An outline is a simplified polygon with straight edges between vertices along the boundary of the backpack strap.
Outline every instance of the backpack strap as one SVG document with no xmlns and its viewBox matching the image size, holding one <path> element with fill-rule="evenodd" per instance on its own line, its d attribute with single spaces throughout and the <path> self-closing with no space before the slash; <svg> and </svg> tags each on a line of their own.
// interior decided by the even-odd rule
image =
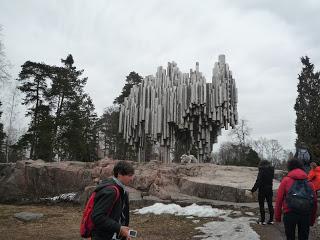
<svg viewBox="0 0 320 240">
<path fill-rule="evenodd" d="M 115 190 L 116 196 L 113 201 L 111 208 L 108 210 L 107 214 L 110 215 L 113 208 L 115 204 L 119 199 L 120 195 L 120 192 L 117 186 L 113 185 L 105 186 L 108 188 L 113 188 Z"/>
</svg>

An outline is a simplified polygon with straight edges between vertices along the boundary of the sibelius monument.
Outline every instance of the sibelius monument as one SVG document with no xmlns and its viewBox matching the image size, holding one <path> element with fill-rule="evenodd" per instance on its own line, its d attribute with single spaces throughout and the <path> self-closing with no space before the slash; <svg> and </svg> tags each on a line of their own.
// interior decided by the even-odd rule
<svg viewBox="0 0 320 240">
<path fill-rule="evenodd" d="M 151 75 L 145 77 L 139 85 L 134 85 L 131 89 L 130 95 L 124 101 L 120 108 L 119 128 L 119 132 L 123 134 L 123 138 L 138 152 L 138 158 L 139 162 L 145 162 L 145 150 L 147 141 L 160 145 L 159 156 L 160 160 L 165 163 L 171 163 L 170 153 L 172 149 L 188 154 L 195 151 L 198 162 L 204 162 L 210 155 L 213 144 L 217 142 L 217 136 L 221 134 L 221 128 L 228 129 L 228 126 L 234 127 L 237 123 L 238 119 L 237 106 L 238 101 L 236 84 L 228 65 L 225 61 L 225 55 L 220 55 L 218 62 L 215 63 L 213 70 L 212 83 L 207 83 L 205 78 L 199 70 L 199 65 L 197 62 L 195 72 L 191 68 L 189 73 L 182 73 L 175 62 L 169 63 L 166 70 L 161 66 L 158 68 L 155 76 Z"/>
</svg>

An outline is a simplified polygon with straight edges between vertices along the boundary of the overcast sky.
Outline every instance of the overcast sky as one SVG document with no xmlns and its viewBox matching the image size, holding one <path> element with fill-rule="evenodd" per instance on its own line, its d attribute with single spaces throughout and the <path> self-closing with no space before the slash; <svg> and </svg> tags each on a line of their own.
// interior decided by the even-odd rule
<svg viewBox="0 0 320 240">
<path fill-rule="evenodd" d="M 1 39 L 4 45 L 7 57 L 13 65 L 12 74 L 15 79 L 22 64 L 28 60 L 58 65 L 61 58 L 65 58 L 70 52 L 73 56 L 77 67 L 85 70 L 83 75 L 88 77 L 86 90 L 93 99 L 97 111 L 100 115 L 105 107 L 112 105 L 113 99 L 119 95 L 125 83 L 125 77 L 133 70 L 143 76 L 155 74 L 157 66 L 166 66 L 168 61 L 175 61 L 182 72 L 189 72 L 189 68 L 195 68 L 195 62 L 200 62 L 200 71 L 204 73 L 207 82 L 211 82 L 213 64 L 217 61 L 218 54 L 225 54 L 237 84 L 239 97 L 238 110 L 240 118 L 248 120 L 252 131 L 252 138 L 265 137 L 269 139 L 277 139 L 286 148 L 293 149 L 295 138 L 295 113 L 293 108 L 297 94 L 297 77 L 301 69 L 300 57 L 308 55 L 319 71 L 320 61 L 320 34 L 319 30 L 320 16 L 320 0 L 290 0 L 282 1 L 254 0 L 250 1 L 228 0 L 221 1 L 207 0 L 182 1 L 170 0 L 112 0 L 90 1 L 78 0 L 70 1 L 0 0 L 0 23 L 3 27 Z"/>
</svg>

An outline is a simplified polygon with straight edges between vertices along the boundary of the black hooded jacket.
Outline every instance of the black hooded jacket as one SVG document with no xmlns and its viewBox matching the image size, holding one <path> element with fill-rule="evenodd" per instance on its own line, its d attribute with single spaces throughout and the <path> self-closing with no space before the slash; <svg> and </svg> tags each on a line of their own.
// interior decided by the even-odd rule
<svg viewBox="0 0 320 240">
<path fill-rule="evenodd" d="M 251 192 L 255 192 L 258 188 L 259 190 L 259 192 L 272 192 L 273 183 L 274 173 L 274 167 L 272 167 L 268 161 L 262 161 L 259 167 L 259 170 L 257 178 L 255 183 L 252 189 L 251 188 Z"/>
<path fill-rule="evenodd" d="M 103 181 L 99 184 L 95 190 L 97 192 L 95 198 L 94 203 L 94 207 L 92 213 L 92 219 L 94 224 L 94 228 L 92 232 L 92 240 L 111 240 L 114 234 L 115 233 L 119 233 L 121 226 L 129 226 L 129 204 L 128 195 L 121 186 L 120 186 L 111 178 Z M 116 190 L 107 186 L 114 185 L 119 189 L 120 196 L 118 201 L 116 201 L 113 208 L 112 205 L 116 197 Z M 108 212 L 110 208 L 112 208 L 111 212 L 108 217 Z"/>
</svg>

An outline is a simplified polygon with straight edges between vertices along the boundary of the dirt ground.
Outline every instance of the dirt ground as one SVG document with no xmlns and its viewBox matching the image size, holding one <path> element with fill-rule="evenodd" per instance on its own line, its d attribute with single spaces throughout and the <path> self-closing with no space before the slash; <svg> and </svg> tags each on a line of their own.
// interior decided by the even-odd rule
<svg viewBox="0 0 320 240">
<path fill-rule="evenodd" d="M 0 239 L 21 240 L 32 240 L 36 239 L 42 240 L 59 239 L 81 239 L 79 235 L 79 224 L 82 214 L 82 210 L 80 206 L 65 205 L 0 205 Z M 143 215 L 131 214 L 131 228 L 138 230 L 138 235 L 137 240 L 180 240 L 191 239 L 199 233 L 195 228 L 202 225 L 207 222 L 220 219 L 207 218 L 203 219 L 198 223 L 193 223 L 191 219 L 170 215 L 159 215 L 149 214 Z M 252 226 L 256 232 L 260 235 L 261 240 L 280 240 L 285 239 L 284 237 L 282 225 L 268 226 L 262 226 L 254 224 Z M 18 220 L 13 217 L 14 214 L 23 211 L 43 213 L 44 217 L 36 221 L 26 223 Z M 312 233 L 311 240 L 315 240 L 318 232 L 312 228 Z"/>
</svg>

